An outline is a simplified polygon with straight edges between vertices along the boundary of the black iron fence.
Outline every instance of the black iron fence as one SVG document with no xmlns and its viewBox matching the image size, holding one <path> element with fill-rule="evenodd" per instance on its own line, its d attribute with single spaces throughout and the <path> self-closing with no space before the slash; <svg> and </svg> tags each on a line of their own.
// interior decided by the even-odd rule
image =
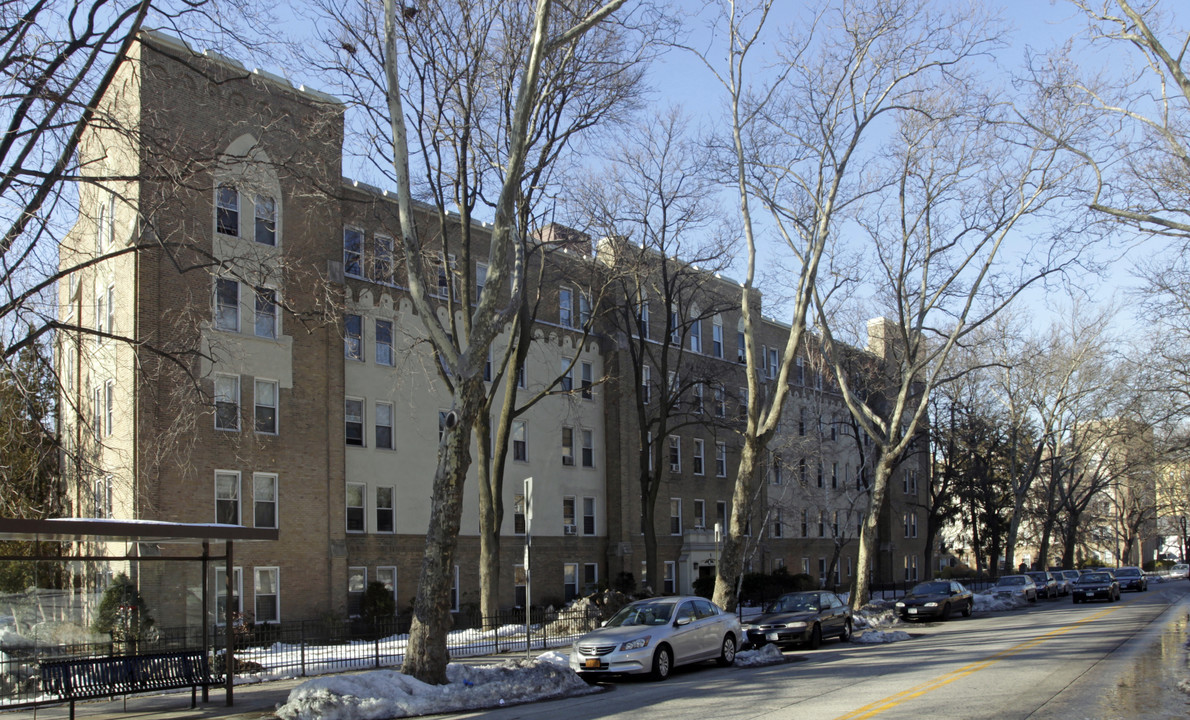
<svg viewBox="0 0 1190 720">
<path fill-rule="evenodd" d="M 404 616 L 373 622 L 358 620 L 319 620 L 233 626 L 234 675 L 269 679 L 402 665 L 409 637 L 411 618 Z M 55 703 L 58 699 L 43 693 L 40 675 L 41 663 L 53 660 L 143 654 L 186 649 L 207 649 L 211 655 L 213 672 L 221 679 L 224 673 L 225 641 L 223 626 L 212 627 L 204 643 L 202 629 L 156 629 L 135 640 L 106 639 L 102 641 L 59 642 L 26 638 L 14 633 L 4 635 L 0 661 L 0 708 Z M 468 613 L 454 613 L 454 626 L 447 636 L 447 649 L 454 658 L 521 652 L 531 654 L 569 646 L 576 638 L 600 625 L 601 617 L 594 607 L 558 611 L 534 609 L 527 621 L 524 610 L 511 610 L 490 618 Z"/>
</svg>

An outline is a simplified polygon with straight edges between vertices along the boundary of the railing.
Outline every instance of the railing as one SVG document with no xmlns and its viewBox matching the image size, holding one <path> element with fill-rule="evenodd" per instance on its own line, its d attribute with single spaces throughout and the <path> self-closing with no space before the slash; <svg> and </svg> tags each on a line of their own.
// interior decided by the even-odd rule
<svg viewBox="0 0 1190 720">
<path fill-rule="evenodd" d="M 411 618 L 404 616 L 371 623 L 357 619 L 284 622 L 233 627 L 235 675 L 269 679 L 402 665 L 408 641 Z M 512 610 L 487 618 L 465 613 L 454 614 L 454 628 L 447 634 L 447 648 L 452 658 L 469 657 L 514 652 L 531 653 L 568 646 L 581 635 L 599 626 L 601 618 L 593 609 L 550 611 L 534 609 L 526 626 L 524 610 Z M 0 708 L 56 703 L 57 699 L 43 695 L 38 671 L 40 662 L 57 659 L 135 654 L 204 647 L 201 629 L 177 628 L 151 631 L 148 637 L 133 641 L 108 641 L 65 644 L 9 642 L 0 658 Z M 211 650 L 213 673 L 222 677 L 225 639 L 222 626 L 212 628 L 205 647 Z"/>
</svg>

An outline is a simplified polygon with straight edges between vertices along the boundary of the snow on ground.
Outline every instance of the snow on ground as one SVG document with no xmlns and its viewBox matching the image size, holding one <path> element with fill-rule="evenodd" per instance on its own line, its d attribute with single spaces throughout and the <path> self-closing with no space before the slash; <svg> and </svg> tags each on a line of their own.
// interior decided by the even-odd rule
<svg viewBox="0 0 1190 720">
<path fill-rule="evenodd" d="M 897 630 L 884 630 L 870 629 L 853 636 L 851 642 L 857 644 L 884 644 L 911 639 L 908 632 Z"/>
<path fill-rule="evenodd" d="M 1017 598 L 999 599 L 989 594 L 977 593 L 973 595 L 974 601 L 974 610 L 982 612 L 996 612 L 1016 609 L 1025 605 L 1027 603 L 1023 599 Z"/>
<path fill-rule="evenodd" d="M 286 703 L 277 708 L 276 715 L 284 720 L 373 720 L 479 709 L 601 692 L 599 688 L 589 685 L 566 666 L 566 656 L 557 652 L 551 652 L 533 660 L 510 660 L 494 665 L 473 666 L 451 663 L 447 669 L 448 684 L 439 686 L 426 684 L 395 670 L 382 670 L 316 678 L 303 683 L 292 690 Z"/>
<path fill-rule="evenodd" d="M 756 650 L 739 651 L 736 655 L 735 662 L 737 666 L 746 668 L 759 667 L 784 663 L 787 659 L 776 645 L 767 644 Z"/>
</svg>

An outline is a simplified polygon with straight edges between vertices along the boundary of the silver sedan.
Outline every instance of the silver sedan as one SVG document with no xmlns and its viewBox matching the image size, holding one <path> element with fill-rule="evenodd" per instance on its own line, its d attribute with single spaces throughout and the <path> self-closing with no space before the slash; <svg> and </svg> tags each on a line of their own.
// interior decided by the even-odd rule
<svg viewBox="0 0 1190 720">
<path fill-rule="evenodd" d="M 650 673 L 657 680 L 665 680 L 675 666 L 715 659 L 721 665 L 733 664 L 741 636 L 741 627 L 736 615 L 725 612 L 705 598 L 690 596 L 650 598 L 626 605 L 599 629 L 585 635 L 575 642 L 570 658 L 570 668 L 583 676 Z"/>
</svg>

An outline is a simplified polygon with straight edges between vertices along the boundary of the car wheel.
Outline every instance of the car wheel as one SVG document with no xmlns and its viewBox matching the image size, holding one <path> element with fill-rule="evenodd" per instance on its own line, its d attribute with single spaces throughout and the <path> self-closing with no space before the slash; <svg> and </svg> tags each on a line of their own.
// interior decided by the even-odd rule
<svg viewBox="0 0 1190 720">
<path fill-rule="evenodd" d="M 973 600 L 970 600 L 965 606 L 962 611 L 962 617 L 971 617 L 973 610 Z"/>
<path fill-rule="evenodd" d="M 810 649 L 816 649 L 820 647 L 822 639 L 821 626 L 816 623 L 812 629 L 808 645 Z"/>
<path fill-rule="evenodd" d="M 941 619 L 944 621 L 949 619 L 951 612 L 951 608 L 949 603 L 945 603 L 941 615 Z"/>
<path fill-rule="evenodd" d="M 718 665 L 726 667 L 734 664 L 736 653 L 736 642 L 732 634 L 729 633 L 724 636 L 721 647 L 721 653 L 718 659 Z"/>
<path fill-rule="evenodd" d="M 842 631 L 840 634 L 839 638 L 841 642 L 847 642 L 851 639 L 852 633 L 852 621 L 848 618 L 844 624 Z"/>
<path fill-rule="evenodd" d="M 664 644 L 659 646 L 654 655 L 651 675 L 654 680 L 663 681 L 668 678 L 672 669 L 673 656 L 669 646 Z"/>
</svg>

